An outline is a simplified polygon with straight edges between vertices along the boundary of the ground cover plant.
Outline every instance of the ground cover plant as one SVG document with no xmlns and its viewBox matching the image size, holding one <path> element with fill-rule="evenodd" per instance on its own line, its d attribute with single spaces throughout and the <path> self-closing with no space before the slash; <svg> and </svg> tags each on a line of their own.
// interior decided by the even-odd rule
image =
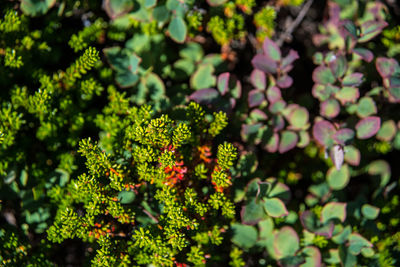
<svg viewBox="0 0 400 267">
<path fill-rule="evenodd" d="M 0 266 L 254 266 L 400 266 L 399 159 L 400 139 L 400 26 L 400 5 L 393 1 L 349 0 L 287 0 L 265 1 L 243 0 L 85 0 L 8 0 L 0 2 Z"/>
</svg>

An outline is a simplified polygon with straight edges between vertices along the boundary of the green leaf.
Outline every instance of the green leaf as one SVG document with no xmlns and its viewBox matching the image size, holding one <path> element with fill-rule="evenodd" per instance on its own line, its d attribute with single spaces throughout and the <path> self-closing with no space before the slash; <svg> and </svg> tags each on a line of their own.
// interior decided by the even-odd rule
<svg viewBox="0 0 400 267">
<path fill-rule="evenodd" d="M 287 226 L 283 226 L 280 230 L 275 236 L 274 241 L 274 248 L 277 258 L 280 259 L 287 257 L 294 256 L 299 249 L 300 248 L 299 243 L 299 238 L 297 234 L 292 227 Z"/>
<path fill-rule="evenodd" d="M 348 165 L 344 164 L 340 169 L 341 170 L 337 170 L 334 166 L 329 169 L 327 175 L 327 181 L 331 189 L 336 190 L 340 190 L 346 187 L 346 186 L 349 182 L 350 178 L 350 174 Z"/>
<path fill-rule="evenodd" d="M 267 37 L 268 38 L 265 38 L 263 45 L 263 49 L 265 56 L 266 56 L 274 61 L 280 61 L 281 59 L 281 53 L 279 48 L 277 44 Z"/>
<path fill-rule="evenodd" d="M 360 162 L 361 156 L 360 151 L 356 148 L 353 146 L 346 146 L 345 151 L 346 149 L 345 153 L 344 160 L 349 164 L 353 166 L 358 166 Z"/>
<path fill-rule="evenodd" d="M 342 222 L 344 222 L 346 218 L 346 209 L 347 203 L 334 202 L 330 202 L 324 206 L 321 212 L 321 222 L 324 224 L 330 220 L 333 219 L 338 219 Z"/>
<path fill-rule="evenodd" d="M 339 115 L 340 110 L 340 106 L 339 102 L 335 99 L 329 99 L 320 103 L 320 114 L 328 118 L 334 118 L 338 115 Z"/>
<path fill-rule="evenodd" d="M 185 41 L 187 33 L 187 28 L 186 24 L 182 18 L 182 17 L 179 16 L 175 16 L 171 21 L 168 27 L 168 31 L 170 35 L 171 38 L 175 41 L 179 43 L 183 43 Z"/>
<path fill-rule="evenodd" d="M 314 71 L 312 75 L 313 81 L 316 83 L 325 85 L 328 84 L 333 84 L 336 80 L 336 79 L 331 70 L 327 67 L 323 66 L 318 66 Z"/>
<path fill-rule="evenodd" d="M 288 120 L 291 125 L 295 130 L 300 129 L 302 129 L 307 125 L 309 117 L 309 114 L 306 108 L 302 107 L 299 107 L 294 109 L 289 113 L 288 118 Z"/>
<path fill-rule="evenodd" d="M 277 218 L 278 217 L 283 217 L 288 215 L 288 212 L 284 203 L 278 198 L 265 198 L 264 201 L 264 208 L 266 212 L 267 212 L 269 216 Z"/>
<path fill-rule="evenodd" d="M 376 136 L 378 140 L 385 141 L 390 141 L 395 137 L 397 130 L 397 128 L 395 122 L 392 120 L 387 120 L 389 121 L 385 121 L 382 125 Z"/>
<path fill-rule="evenodd" d="M 120 191 L 118 195 L 118 199 L 121 203 L 122 204 L 129 204 L 133 202 L 135 198 L 136 195 L 135 194 L 133 191 Z"/>
<path fill-rule="evenodd" d="M 256 228 L 254 226 L 244 225 L 238 223 L 234 223 L 230 226 L 233 231 L 233 236 L 231 240 L 232 242 L 240 247 L 247 249 L 250 248 L 255 245 L 258 235 Z"/>
<path fill-rule="evenodd" d="M 292 149 L 296 146 L 298 139 L 298 137 L 296 133 L 292 131 L 283 131 L 281 134 L 281 136 L 279 146 L 279 153 L 284 153 Z"/>
<path fill-rule="evenodd" d="M 377 218 L 379 214 L 380 210 L 379 208 L 373 206 L 368 204 L 364 204 L 361 209 L 362 213 L 364 217 L 370 220 L 373 220 Z"/>
<path fill-rule="evenodd" d="M 357 233 L 352 233 L 349 237 L 349 244 L 348 248 L 349 252 L 353 255 L 357 255 L 361 252 L 362 248 L 371 247 L 372 247 L 372 244 L 366 239 L 359 234 Z"/>
<path fill-rule="evenodd" d="M 196 90 L 198 90 L 212 87 L 216 85 L 216 79 L 215 75 L 213 75 L 214 71 L 214 67 L 210 64 L 201 64 L 200 66 L 192 76 L 190 80 L 191 87 Z"/>
<path fill-rule="evenodd" d="M 373 136 L 379 131 L 381 123 L 381 119 L 380 118 L 375 116 L 370 116 L 372 117 L 367 117 L 361 120 L 357 123 L 355 127 L 356 129 L 357 138 L 362 139 L 367 139 Z"/>
<path fill-rule="evenodd" d="M 329 148 L 332 144 L 333 146 L 333 141 L 332 136 L 335 134 L 336 130 L 334 126 L 329 122 L 324 120 L 321 120 L 314 124 L 312 131 L 313 132 L 313 136 L 319 144 L 324 146 Z"/>
<path fill-rule="evenodd" d="M 56 0 L 21 0 L 21 5 L 20 7 L 23 12 L 27 15 L 32 16 L 37 16 L 45 14 L 56 2 Z"/>
<path fill-rule="evenodd" d="M 353 103 L 357 100 L 359 96 L 359 92 L 358 88 L 352 87 L 343 87 L 341 90 L 336 93 L 335 94 L 336 99 L 337 99 L 342 103 L 340 104 L 344 105 L 347 103 Z"/>
<path fill-rule="evenodd" d="M 132 0 L 104 0 L 103 3 L 103 7 L 107 14 L 111 19 L 116 19 L 116 18 L 128 13 L 130 11 L 131 11 L 134 6 L 134 4 Z"/>
<path fill-rule="evenodd" d="M 269 218 L 268 217 L 265 212 L 263 205 L 261 202 L 257 202 L 255 198 L 249 201 L 246 205 L 242 207 L 241 214 L 242 223 L 244 224 L 253 225 L 257 224 L 260 221 L 264 219 Z"/>
<path fill-rule="evenodd" d="M 359 101 L 357 107 L 357 115 L 362 118 L 364 118 L 377 113 L 377 108 L 375 103 L 373 99 L 372 98 L 367 96 L 368 97 L 362 97 Z"/>
</svg>

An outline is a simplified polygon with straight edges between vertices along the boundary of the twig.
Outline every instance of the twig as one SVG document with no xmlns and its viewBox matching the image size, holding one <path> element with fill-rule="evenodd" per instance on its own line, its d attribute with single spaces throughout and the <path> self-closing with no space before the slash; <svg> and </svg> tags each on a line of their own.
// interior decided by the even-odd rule
<svg viewBox="0 0 400 267">
<path fill-rule="evenodd" d="M 286 38 L 290 36 L 296 27 L 300 24 L 304 17 L 307 13 L 313 2 L 313 0 L 308 0 L 302 7 L 297 17 L 296 18 L 286 30 L 285 32 L 280 35 L 280 37 L 277 42 L 276 42 L 278 46 L 281 46 Z"/>
</svg>

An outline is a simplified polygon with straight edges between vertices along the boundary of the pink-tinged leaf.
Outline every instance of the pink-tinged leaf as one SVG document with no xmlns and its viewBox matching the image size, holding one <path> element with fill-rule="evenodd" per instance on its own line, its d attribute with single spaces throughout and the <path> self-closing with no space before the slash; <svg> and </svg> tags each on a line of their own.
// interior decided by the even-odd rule
<svg viewBox="0 0 400 267">
<path fill-rule="evenodd" d="M 336 130 L 334 126 L 329 122 L 324 120 L 322 120 L 314 124 L 313 129 L 313 136 L 316 141 L 321 145 L 326 147 L 330 147 L 333 143 L 333 141 L 332 136 L 335 134 Z"/>
<path fill-rule="evenodd" d="M 255 198 L 251 200 L 246 203 L 248 204 L 242 206 L 241 213 L 240 213 L 242 221 L 243 224 L 250 225 L 254 225 L 258 223 L 260 221 L 266 218 L 267 218 L 264 208 L 262 204 L 262 203 L 257 202 Z"/>
<path fill-rule="evenodd" d="M 312 89 L 312 93 L 314 97 L 321 101 L 324 101 L 330 98 L 331 96 L 332 95 L 339 91 L 339 87 L 330 85 L 314 84 L 313 88 Z"/>
<path fill-rule="evenodd" d="M 282 98 L 281 91 L 278 87 L 274 86 L 267 89 L 267 98 L 270 103 L 273 103 L 281 99 Z"/>
<path fill-rule="evenodd" d="M 226 72 L 224 73 L 223 73 L 218 76 L 217 85 L 219 92 L 220 90 L 221 95 L 225 95 L 229 90 L 229 83 L 230 73 Z"/>
<path fill-rule="evenodd" d="M 365 238 L 359 234 L 357 233 L 351 233 L 348 239 L 348 250 L 351 254 L 356 255 L 358 255 L 364 247 L 365 248 L 372 248 L 373 246 L 371 242 L 370 242 Z"/>
<path fill-rule="evenodd" d="M 360 164 L 361 154 L 359 150 L 353 146 L 347 146 L 346 145 L 344 158 L 345 162 L 353 166 L 357 166 Z"/>
<path fill-rule="evenodd" d="M 252 90 L 251 90 L 248 95 L 248 104 L 250 108 L 256 107 L 258 106 L 265 100 L 264 93 L 263 91 L 256 89 Z"/>
<path fill-rule="evenodd" d="M 345 57 L 340 55 L 333 55 L 333 60 L 330 60 L 328 64 L 333 74 L 336 78 L 338 78 L 342 77 L 345 73 L 347 69 L 347 62 Z"/>
<path fill-rule="evenodd" d="M 268 193 L 268 197 L 276 197 L 280 199 L 285 203 L 288 203 L 291 197 L 290 189 L 287 185 L 277 181 L 278 180 L 274 177 L 270 177 L 265 180 L 265 182 L 271 185 L 270 190 Z"/>
<path fill-rule="evenodd" d="M 267 151 L 271 153 L 275 153 L 278 149 L 279 145 L 279 137 L 278 133 L 274 133 L 267 143 L 264 147 Z"/>
<path fill-rule="evenodd" d="M 293 79 L 288 75 L 283 75 L 285 76 L 281 76 L 277 81 L 277 85 L 281 88 L 289 88 L 293 83 Z"/>
<path fill-rule="evenodd" d="M 394 74 L 396 67 L 398 67 L 398 64 L 396 60 L 392 58 L 390 58 L 378 57 L 376 61 L 376 67 L 378 71 L 382 78 L 388 78 Z"/>
<path fill-rule="evenodd" d="M 233 79 L 232 80 L 232 75 L 231 78 L 229 81 L 229 87 L 230 93 L 235 99 L 239 99 L 241 97 L 242 89 L 241 82 L 239 80 Z"/>
<path fill-rule="evenodd" d="M 340 145 L 335 145 L 331 148 L 330 155 L 331 159 L 335 166 L 337 170 L 340 170 L 342 165 L 343 165 L 344 157 L 344 150 L 342 146 Z"/>
<path fill-rule="evenodd" d="M 304 229 L 315 234 L 327 237 L 327 238 L 331 238 L 333 233 L 334 228 L 334 224 L 332 222 L 328 222 L 328 224 L 322 225 L 321 224 L 314 213 L 308 210 L 305 210 L 300 216 L 300 221 Z"/>
<path fill-rule="evenodd" d="M 306 108 L 302 107 L 297 107 L 292 110 L 287 117 L 287 118 L 293 129 L 302 129 L 307 125 L 309 117 L 309 114 Z"/>
<path fill-rule="evenodd" d="M 266 78 L 265 73 L 257 69 L 254 69 L 251 74 L 250 79 L 251 82 L 253 86 L 257 89 L 265 89 L 266 87 Z"/>
<path fill-rule="evenodd" d="M 249 117 L 258 121 L 260 121 L 267 120 L 268 118 L 268 117 L 262 110 L 258 109 L 254 109 L 250 112 L 250 116 Z"/>
<path fill-rule="evenodd" d="M 334 118 L 339 114 L 340 110 L 340 105 L 338 101 L 334 99 L 329 99 L 325 101 L 320 103 L 320 114 L 325 117 L 330 118 Z"/>
<path fill-rule="evenodd" d="M 359 89 L 354 87 L 343 87 L 339 92 L 335 93 L 335 98 L 339 100 L 343 106 L 344 105 L 347 103 L 355 103 L 357 99 L 358 99 L 360 95 L 359 93 Z"/>
<path fill-rule="evenodd" d="M 358 140 L 359 139 L 367 139 L 373 136 L 379 131 L 381 123 L 381 119 L 379 117 L 375 116 L 370 116 L 359 121 L 355 126 Z"/>
<path fill-rule="evenodd" d="M 364 61 L 368 62 L 368 63 L 372 61 L 374 57 L 373 53 L 369 50 L 364 48 L 356 48 L 353 50 L 353 54 L 354 53 L 361 57 Z"/>
<path fill-rule="evenodd" d="M 296 146 L 298 139 L 298 137 L 296 133 L 291 131 L 283 131 L 281 134 L 280 142 L 279 147 L 279 153 L 284 153 L 292 149 Z"/>
<path fill-rule="evenodd" d="M 282 112 L 285 107 L 286 107 L 286 102 L 282 99 L 277 101 L 273 103 L 272 102 L 270 106 L 269 107 L 269 111 L 274 114 L 276 114 Z"/>
<path fill-rule="evenodd" d="M 307 246 L 301 250 L 301 254 L 305 255 L 305 258 L 306 262 L 302 265 L 300 266 L 305 267 L 321 267 L 322 265 L 321 260 L 322 262 L 322 257 L 320 251 L 317 247 L 309 246 Z"/>
<path fill-rule="evenodd" d="M 270 73 L 271 74 L 276 73 L 277 69 L 277 63 L 271 59 L 263 55 L 256 55 L 252 60 L 251 62 L 254 68 L 258 69 L 266 73 Z"/>
<path fill-rule="evenodd" d="M 281 68 L 283 72 L 289 72 L 292 67 L 292 63 L 299 58 L 299 57 L 298 53 L 294 50 L 291 49 L 286 57 L 284 57 L 281 63 Z"/>
<path fill-rule="evenodd" d="M 347 203 L 337 202 L 330 202 L 324 206 L 321 212 L 321 218 L 320 216 L 321 223 L 325 224 L 328 221 L 332 219 L 338 219 L 342 222 L 344 222 L 346 218 L 346 211 Z"/>
<path fill-rule="evenodd" d="M 391 174 L 391 168 L 389 164 L 384 160 L 375 160 L 369 164 L 367 168 L 368 170 L 368 174 L 372 176 L 379 175 L 381 179 L 380 184 L 379 186 L 382 187 L 386 185 L 390 180 Z"/>
<path fill-rule="evenodd" d="M 352 73 L 348 75 L 345 76 L 342 81 L 342 86 L 351 86 L 356 87 L 362 83 L 363 74 L 361 73 L 359 73 L 355 72 L 357 73 Z"/>
<path fill-rule="evenodd" d="M 390 120 L 383 122 L 382 126 L 378 132 L 376 137 L 377 137 L 378 140 L 385 141 L 389 142 L 390 141 L 395 137 L 397 130 L 395 122 L 393 120 Z"/>
<path fill-rule="evenodd" d="M 359 101 L 357 107 L 357 114 L 360 118 L 364 118 L 373 115 L 377 113 L 377 108 L 375 102 L 372 98 L 368 96 L 363 96 Z"/>
<path fill-rule="evenodd" d="M 277 132 L 278 132 L 285 128 L 285 121 L 282 115 L 276 115 L 271 119 L 273 119 L 273 123 L 274 131 Z"/>
<path fill-rule="evenodd" d="M 354 131 L 348 128 L 345 128 L 338 130 L 332 137 L 337 143 L 343 146 L 344 146 L 353 139 L 355 134 Z"/>
<path fill-rule="evenodd" d="M 218 91 L 212 88 L 207 88 L 209 89 L 202 89 L 197 91 L 190 95 L 189 99 L 201 104 L 209 104 L 213 102 L 218 99 L 219 95 Z"/>
<path fill-rule="evenodd" d="M 279 48 L 276 43 L 275 43 L 267 37 L 268 38 L 265 38 L 263 45 L 263 49 L 265 56 L 277 62 L 281 60 L 281 53 Z"/>
<path fill-rule="evenodd" d="M 102 7 L 106 12 L 109 17 L 113 20 L 129 12 L 134 7 L 133 2 L 129 1 L 120 1 L 104 0 L 103 3 Z"/>
<path fill-rule="evenodd" d="M 306 147 L 309 144 L 310 140 L 310 136 L 308 132 L 309 131 L 301 131 L 297 133 L 299 134 L 299 140 L 297 144 L 297 147 L 302 148 Z"/>
<path fill-rule="evenodd" d="M 275 236 L 274 238 L 273 245 L 275 254 L 278 260 L 287 257 L 294 256 L 299 249 L 300 247 L 299 238 L 296 232 L 292 227 L 288 226 L 283 226 Z"/>
<path fill-rule="evenodd" d="M 360 28 L 361 28 L 360 38 L 358 40 L 359 43 L 363 43 L 368 41 L 372 39 L 382 32 L 382 31 L 388 24 L 387 22 L 383 21 L 370 20 L 363 23 Z"/>
<path fill-rule="evenodd" d="M 332 84 L 334 83 L 336 79 L 331 70 L 330 69 L 330 68 L 323 66 L 318 66 L 313 72 L 312 77 L 314 82 L 320 84 Z"/>
</svg>

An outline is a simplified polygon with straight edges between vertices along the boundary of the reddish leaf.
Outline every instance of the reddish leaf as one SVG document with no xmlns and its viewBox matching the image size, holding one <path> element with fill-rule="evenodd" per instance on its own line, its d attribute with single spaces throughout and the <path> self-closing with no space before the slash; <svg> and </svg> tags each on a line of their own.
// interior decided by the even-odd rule
<svg viewBox="0 0 400 267">
<path fill-rule="evenodd" d="M 277 63 L 271 59 L 263 55 L 256 55 L 252 60 L 251 62 L 254 68 L 258 69 L 267 73 L 276 73 L 277 69 Z"/>
<path fill-rule="evenodd" d="M 225 95 L 229 90 L 229 83 L 230 73 L 226 72 L 224 73 L 223 73 L 218 76 L 217 85 L 219 92 L 220 90 L 221 95 Z"/>
<path fill-rule="evenodd" d="M 248 103 L 250 108 L 252 108 L 258 106 L 265 100 L 264 93 L 263 91 L 256 89 L 252 90 L 251 90 L 248 95 Z"/>
<path fill-rule="evenodd" d="M 201 104 L 209 104 L 216 100 L 219 96 L 219 95 L 218 91 L 212 88 L 207 88 L 209 89 L 202 89 L 197 91 L 190 95 L 190 99 Z"/>
<path fill-rule="evenodd" d="M 283 75 L 285 76 L 281 76 L 277 81 L 277 85 L 281 88 L 289 88 L 293 83 L 293 79 L 288 75 Z"/>
<path fill-rule="evenodd" d="M 291 65 L 294 61 L 298 59 L 299 57 L 298 53 L 294 50 L 291 49 L 286 57 L 284 57 L 281 63 L 281 67 L 282 71 L 286 72 L 290 71 L 291 67 Z"/>
</svg>

